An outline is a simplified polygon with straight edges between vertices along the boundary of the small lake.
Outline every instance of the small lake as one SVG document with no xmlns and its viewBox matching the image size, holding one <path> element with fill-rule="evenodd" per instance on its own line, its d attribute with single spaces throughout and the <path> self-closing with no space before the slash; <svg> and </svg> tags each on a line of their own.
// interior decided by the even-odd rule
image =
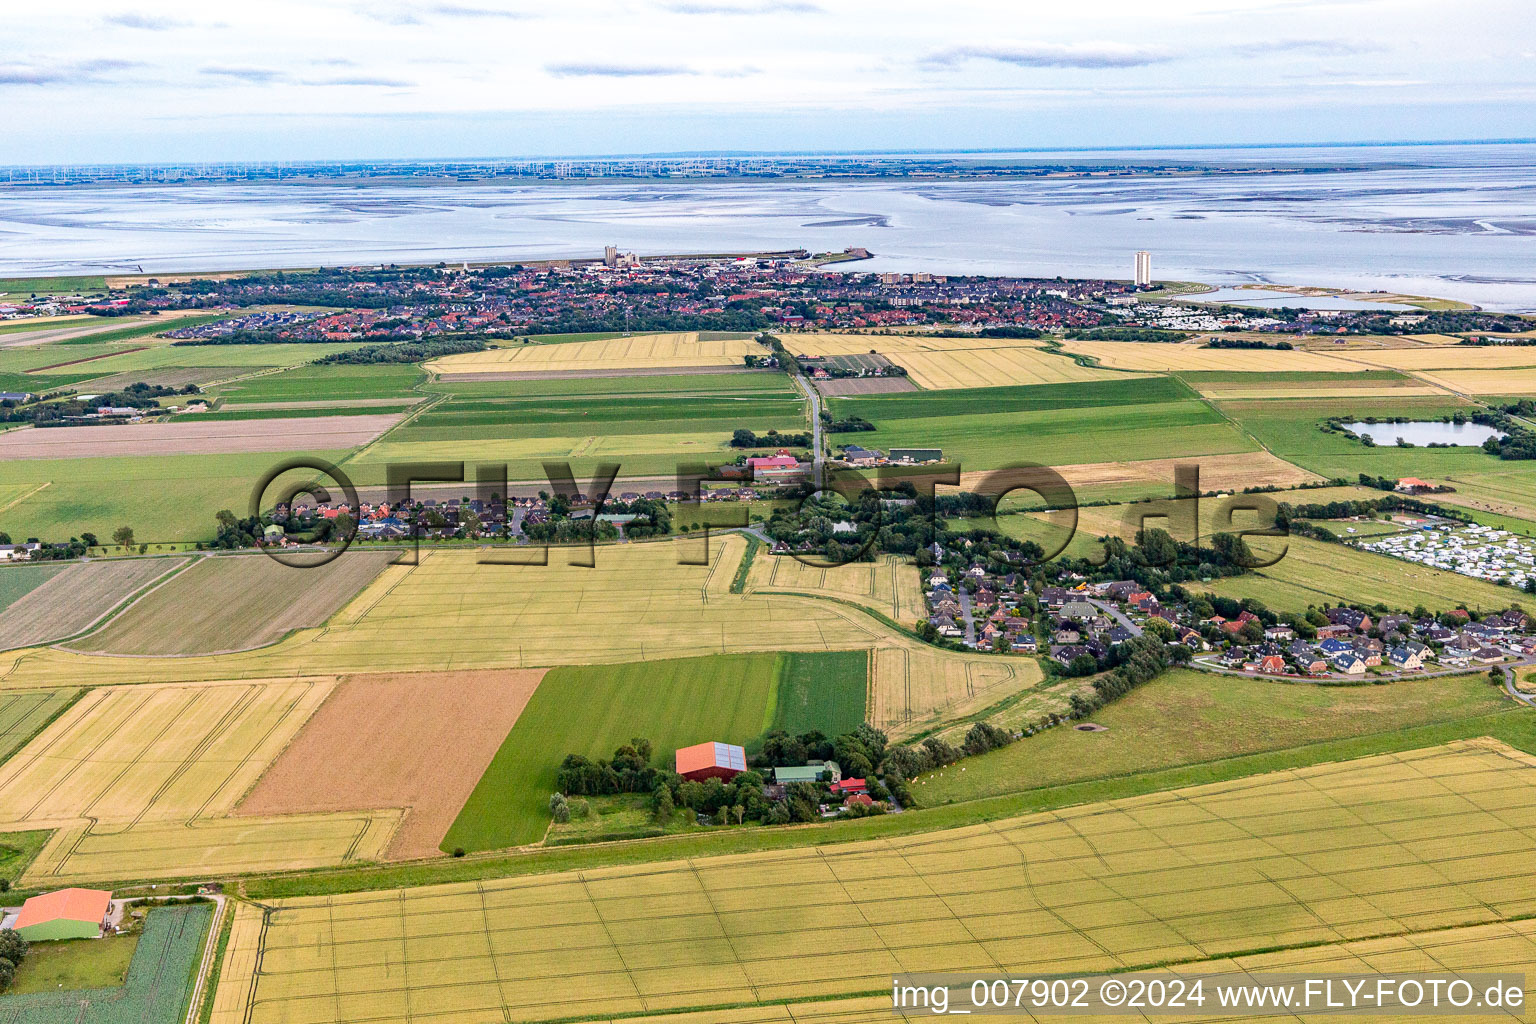
<svg viewBox="0 0 1536 1024">
<path fill-rule="evenodd" d="M 1358 435 L 1369 436 L 1380 446 L 1393 446 L 1399 437 L 1417 446 L 1426 446 L 1433 443 L 1461 446 L 1480 446 L 1490 437 L 1503 437 L 1504 433 L 1492 427 L 1473 423 L 1457 424 L 1438 421 L 1397 423 L 1370 423 L 1358 422 L 1341 424 L 1344 428 Z"/>
</svg>

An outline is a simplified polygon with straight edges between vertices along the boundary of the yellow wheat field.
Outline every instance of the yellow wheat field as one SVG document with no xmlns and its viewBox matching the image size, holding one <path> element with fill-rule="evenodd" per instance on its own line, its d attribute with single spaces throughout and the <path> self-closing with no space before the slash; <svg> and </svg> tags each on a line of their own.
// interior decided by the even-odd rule
<svg viewBox="0 0 1536 1024">
<path fill-rule="evenodd" d="M 746 587 L 747 593 L 807 593 L 850 601 L 875 610 L 891 619 L 910 625 L 915 618 L 926 615 L 918 569 L 909 557 L 885 554 L 873 562 L 853 562 L 842 566 L 820 567 L 806 564 L 788 555 L 770 555 L 764 550 L 759 553 L 749 571 Z"/>
<path fill-rule="evenodd" d="M 1514 948 L 1517 963 L 1530 957 L 1529 930 L 1500 925 L 1536 912 L 1536 889 L 1525 883 L 1536 844 L 1536 760 L 1493 741 L 1477 741 L 1287 771 L 920 835 L 808 848 L 407 889 L 240 904 L 215 999 L 213 1024 L 300 1024 L 408 1020 L 444 1024 L 499 1020 L 588 1019 L 713 1007 L 796 1004 L 793 1019 L 817 1017 L 818 1000 L 887 990 L 893 974 L 929 971 L 1072 973 L 1218 961 L 1261 947 L 1270 964 L 1388 963 L 1419 964 L 1442 947 L 1439 929 L 1484 927 L 1487 946 L 1464 946 L 1460 965 L 1502 969 L 1501 953 Z"/>
<path fill-rule="evenodd" d="M 1429 346 L 1416 348 L 1373 351 L 1356 351 L 1338 358 L 1375 367 L 1409 371 L 1432 370 L 1487 370 L 1536 367 L 1536 346 L 1458 346 Z"/>
<path fill-rule="evenodd" d="M 35 688 L 40 680 L 114 679 L 131 682 L 283 677 L 319 673 L 533 667 L 628 662 L 719 653 L 900 648 L 920 655 L 910 679 L 877 669 L 876 679 L 900 678 L 899 691 L 876 684 L 877 707 L 890 709 L 889 723 L 929 720 L 935 711 L 979 692 L 988 696 L 983 705 L 1039 680 L 1038 666 L 1026 658 L 997 659 L 936 651 L 890 628 L 868 613 L 832 597 L 875 608 L 887 599 L 907 626 L 919 616 L 915 570 L 889 561 L 867 581 L 865 602 L 857 601 L 859 566 L 834 570 L 813 590 L 811 572 L 794 578 L 795 594 L 761 591 L 731 594 L 731 585 L 746 548 L 740 535 L 715 536 L 710 540 L 708 565 L 679 565 L 679 558 L 704 558 L 701 539 L 597 547 L 594 568 L 568 564 L 587 549 L 551 548 L 548 565 L 481 564 L 481 559 L 530 558 L 536 550 L 425 552 L 419 566 L 391 566 L 322 628 L 301 630 L 272 647 L 226 655 L 170 658 L 93 656 L 47 648 L 8 653 L 0 663 L 0 688 Z M 956 683 L 941 666 L 975 660 L 1009 665 L 995 681 Z"/>
<path fill-rule="evenodd" d="M 1044 350 L 1038 342 L 1019 339 L 943 338 L 908 335 L 879 335 L 797 334 L 782 337 L 787 348 L 797 355 L 845 355 L 877 351 L 907 370 L 913 382 L 926 389 L 977 388 L 1102 380 L 1126 375 L 1080 366 L 1067 357 Z"/>
<path fill-rule="evenodd" d="M 1464 394 L 1485 395 L 1536 395 L 1536 368 L 1521 368 L 1419 371 L 1418 376 L 1444 388 Z"/>
<path fill-rule="evenodd" d="M 1094 357 L 1101 365 L 1118 369 L 1162 372 L 1195 371 L 1280 372 L 1289 371 L 1320 372 L 1348 372 L 1362 369 L 1362 365 L 1338 357 L 1300 350 L 1205 349 L 1194 343 L 1118 342 L 1068 340 L 1062 343 L 1067 352 Z"/>
<path fill-rule="evenodd" d="M 923 732 L 993 705 L 1008 697 L 1022 695 L 1004 719 L 992 721 L 1008 725 L 1067 709 L 1069 688 L 1042 685 L 1044 676 L 1038 661 L 1030 657 L 954 653 L 913 642 L 875 648 L 871 663 L 871 723 L 897 738 Z"/>
<path fill-rule="evenodd" d="M 399 812 L 231 819 L 228 812 L 332 690 L 334 679 L 181 686 L 117 686 L 94 689 L 0 767 L 0 831 L 57 830 L 22 878 L 29 885 L 55 885 L 83 879 L 185 876 L 189 874 L 313 866 L 378 857 L 394 828 Z"/>
<path fill-rule="evenodd" d="M 444 357 L 423 364 L 436 373 L 476 373 L 610 371 L 698 367 L 742 367 L 745 354 L 764 355 L 768 350 L 753 340 L 700 340 L 699 334 L 690 332 L 638 336 L 605 340 L 505 347 Z"/>
</svg>

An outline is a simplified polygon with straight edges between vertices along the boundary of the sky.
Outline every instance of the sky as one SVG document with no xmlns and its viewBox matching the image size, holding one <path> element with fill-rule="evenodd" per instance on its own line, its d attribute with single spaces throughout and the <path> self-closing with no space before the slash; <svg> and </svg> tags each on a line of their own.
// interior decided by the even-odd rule
<svg viewBox="0 0 1536 1024">
<path fill-rule="evenodd" d="M 1012 148 L 1511 138 L 1536 135 L 1536 7 L 1527 0 L 994 0 L 586 0 L 578 4 L 522 0 L 268 0 L 238 4 L 217 0 L 59 0 L 11 6 L 0 23 L 0 164 L 586 155 L 673 152 Z"/>
</svg>

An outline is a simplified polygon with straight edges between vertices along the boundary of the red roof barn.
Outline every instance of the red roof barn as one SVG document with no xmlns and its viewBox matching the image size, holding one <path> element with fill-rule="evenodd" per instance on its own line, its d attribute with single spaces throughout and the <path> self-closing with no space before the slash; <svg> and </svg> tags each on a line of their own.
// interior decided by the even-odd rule
<svg viewBox="0 0 1536 1024">
<path fill-rule="evenodd" d="M 701 780 L 712 778 L 727 780 L 747 769 L 744 747 L 717 742 L 706 742 L 676 750 L 676 769 L 679 775 L 691 780 Z"/>
</svg>

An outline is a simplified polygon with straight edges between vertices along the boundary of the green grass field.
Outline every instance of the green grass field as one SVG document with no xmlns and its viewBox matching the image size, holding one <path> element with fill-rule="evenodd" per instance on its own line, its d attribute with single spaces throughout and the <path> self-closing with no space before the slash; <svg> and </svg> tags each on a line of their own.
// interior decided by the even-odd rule
<svg viewBox="0 0 1536 1024">
<path fill-rule="evenodd" d="M 700 374 L 676 374 L 624 377 L 594 377 L 567 379 L 434 382 L 424 385 L 423 390 L 468 398 L 567 398 L 621 396 L 664 396 L 681 397 L 701 395 L 792 395 L 798 393 L 784 373 L 723 372 Z"/>
<path fill-rule="evenodd" d="M 866 720 L 868 693 L 869 655 L 864 650 L 820 653 L 788 653 L 782 656 L 771 727 L 798 735 L 814 729 L 833 737 L 853 730 Z"/>
<path fill-rule="evenodd" d="M 139 541 L 152 543 L 211 539 L 216 531 L 213 515 L 226 508 L 246 516 L 253 488 L 267 470 L 290 455 L 311 454 L 339 463 L 346 451 L 157 456 L 127 456 L 57 460 L 18 460 L 4 464 L 5 483 L 35 488 L 47 484 L 0 514 L 0 528 L 17 538 L 35 537 L 62 541 L 88 530 L 106 541 L 118 526 L 131 525 Z"/>
<path fill-rule="evenodd" d="M 35 564 L 37 565 L 9 565 L 0 567 L 0 612 L 21 597 L 40 586 L 63 569 L 64 565 Z M 0 514 L 0 522 L 5 522 L 5 517 Z"/>
<path fill-rule="evenodd" d="M 1093 780 L 1107 779 L 1415 727 L 1514 709 L 1483 674 L 1399 682 L 1378 686 L 1332 687 L 1231 677 L 1188 670 L 1174 670 L 1094 714 L 1092 722 L 1108 727 L 1106 732 L 1082 732 L 1064 725 L 988 754 L 967 759 L 912 783 L 913 794 L 924 807 Z"/>
<path fill-rule="evenodd" d="M 106 285 L 104 276 L 87 276 L 74 277 L 48 276 L 38 277 L 0 278 L 0 295 L 24 297 L 36 294 L 90 294 L 105 291 Z"/>
<path fill-rule="evenodd" d="M 415 364 L 361 364 L 357 365 L 309 365 L 235 381 L 210 389 L 210 394 L 234 403 L 400 398 L 417 397 L 411 389 L 427 377 Z M 182 352 L 192 352 L 190 348 L 181 348 Z M 261 349 L 267 346 L 248 346 Z"/>
<path fill-rule="evenodd" d="M 0 694 L 0 763 L 7 759 L 80 697 L 82 690 L 71 688 L 11 691 Z"/>
<path fill-rule="evenodd" d="M 547 805 L 560 761 L 571 752 L 594 758 L 611 756 L 614 749 L 634 737 L 652 741 L 654 764 L 670 766 L 675 748 L 711 740 L 748 745 L 776 725 L 799 732 L 814 728 L 833 736 L 863 721 L 867 654 L 863 651 L 788 655 L 765 653 L 711 656 L 620 665 L 555 668 L 544 678 L 443 840 L 442 849 L 488 850 L 537 842 L 550 822 Z"/>
<path fill-rule="evenodd" d="M 139 942 L 139 932 L 99 939 L 82 939 L 34 943 L 18 971 L 9 992 L 13 994 L 119 988 L 126 980 L 132 958 Z"/>
<path fill-rule="evenodd" d="M 30 831 L 0 833 L 0 877 L 13 883 L 21 876 L 53 835 L 53 830 L 34 830 Z"/>
<path fill-rule="evenodd" d="M 947 460 L 961 462 L 964 468 L 981 470 L 1021 461 L 1058 465 L 1235 453 L 1254 450 L 1255 444 L 1176 379 L 1160 378 L 911 393 L 827 400 L 833 417 L 861 416 L 876 425 L 876 431 L 833 437 L 884 449 L 895 447 L 942 447 Z"/>
</svg>

